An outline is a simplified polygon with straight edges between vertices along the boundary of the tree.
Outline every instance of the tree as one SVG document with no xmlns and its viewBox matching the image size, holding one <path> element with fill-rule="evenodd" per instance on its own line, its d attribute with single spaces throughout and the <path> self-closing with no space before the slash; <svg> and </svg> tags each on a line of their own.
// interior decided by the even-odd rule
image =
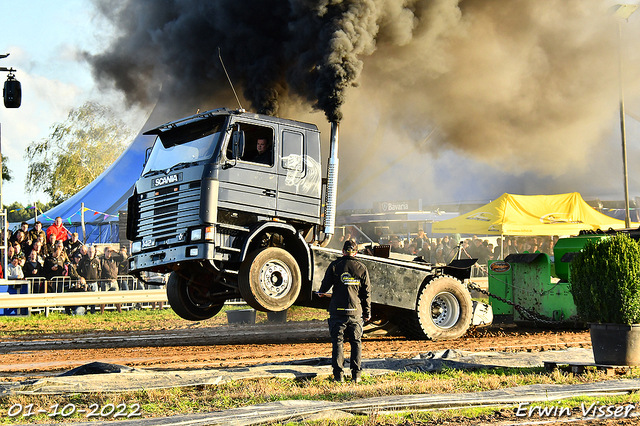
<svg viewBox="0 0 640 426">
<path fill-rule="evenodd" d="M 25 158 L 29 162 L 25 189 L 30 194 L 40 189 L 49 196 L 53 202 L 59 203 L 72 196 L 91 182 L 113 163 L 124 150 L 128 142 L 134 135 L 132 131 L 122 120 L 116 119 L 110 108 L 94 102 L 88 102 L 79 108 L 72 109 L 64 122 L 54 124 L 48 138 L 31 142 L 26 149 Z"/>
<path fill-rule="evenodd" d="M 11 172 L 9 168 L 8 167 L 9 158 L 5 156 L 0 154 L 0 156 L 2 163 L 2 177 L 3 181 L 7 181 L 7 182 L 12 180 Z"/>
<path fill-rule="evenodd" d="M 39 201 L 25 206 L 18 202 L 14 202 L 8 205 L 4 205 L 4 207 L 7 211 L 7 221 L 11 223 L 20 223 L 20 222 L 35 218 L 36 214 L 36 207 L 37 209 L 37 214 L 40 215 L 44 212 L 49 210 L 57 205 L 56 203 L 52 202 L 45 204 Z M 46 228 L 46 224 L 43 226 Z"/>
</svg>

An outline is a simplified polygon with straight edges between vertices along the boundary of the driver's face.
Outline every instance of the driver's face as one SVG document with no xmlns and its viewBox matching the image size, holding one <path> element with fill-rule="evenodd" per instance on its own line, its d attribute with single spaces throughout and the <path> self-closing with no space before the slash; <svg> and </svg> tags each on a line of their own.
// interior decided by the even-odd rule
<svg viewBox="0 0 640 426">
<path fill-rule="evenodd" d="M 257 152 L 261 154 L 267 151 L 267 147 L 268 147 L 266 140 L 262 139 L 259 139 L 257 142 Z"/>
</svg>

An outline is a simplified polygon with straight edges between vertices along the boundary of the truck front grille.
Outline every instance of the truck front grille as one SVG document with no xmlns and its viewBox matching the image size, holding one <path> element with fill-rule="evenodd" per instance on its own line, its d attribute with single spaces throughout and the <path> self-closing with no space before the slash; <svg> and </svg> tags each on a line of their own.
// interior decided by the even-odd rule
<svg viewBox="0 0 640 426">
<path fill-rule="evenodd" d="M 139 218 L 137 232 L 138 239 L 152 239 L 169 243 L 180 234 L 186 232 L 189 227 L 200 225 L 199 213 L 201 192 L 200 185 L 192 185 L 188 183 L 172 187 L 164 188 L 160 191 L 150 191 L 139 198 Z"/>
</svg>

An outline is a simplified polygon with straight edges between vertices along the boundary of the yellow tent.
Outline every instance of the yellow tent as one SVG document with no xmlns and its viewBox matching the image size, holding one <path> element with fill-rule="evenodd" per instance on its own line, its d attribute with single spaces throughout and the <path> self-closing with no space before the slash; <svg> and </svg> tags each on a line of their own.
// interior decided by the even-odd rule
<svg viewBox="0 0 640 426">
<path fill-rule="evenodd" d="M 582 230 L 594 230 L 599 229 L 606 230 L 610 228 L 619 229 L 625 228 L 624 222 L 610 217 L 597 211 L 586 203 L 578 192 L 565 194 L 528 196 L 505 194 L 487 205 L 455 218 L 433 223 L 431 232 L 446 234 L 454 233 L 484 235 L 576 235 Z M 633 223 L 632 227 L 637 227 L 638 223 Z"/>
</svg>

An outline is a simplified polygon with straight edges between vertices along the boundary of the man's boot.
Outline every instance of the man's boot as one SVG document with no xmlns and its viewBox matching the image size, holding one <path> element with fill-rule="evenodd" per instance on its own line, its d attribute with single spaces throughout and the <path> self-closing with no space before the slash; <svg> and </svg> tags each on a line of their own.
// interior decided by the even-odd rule
<svg viewBox="0 0 640 426">
<path fill-rule="evenodd" d="M 361 372 L 352 371 L 352 376 L 351 381 L 355 383 L 357 383 L 361 382 Z"/>
</svg>

